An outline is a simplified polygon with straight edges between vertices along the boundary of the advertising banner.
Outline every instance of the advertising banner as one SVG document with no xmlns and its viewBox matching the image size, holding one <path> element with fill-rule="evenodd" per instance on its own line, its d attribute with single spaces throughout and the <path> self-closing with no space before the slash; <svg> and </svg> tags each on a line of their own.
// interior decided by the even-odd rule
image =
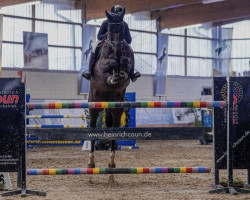
<svg viewBox="0 0 250 200">
<path fill-rule="evenodd" d="M 250 94 L 249 89 L 250 77 L 230 77 L 230 95 L 229 104 L 230 108 L 229 111 L 229 124 L 230 136 L 232 141 L 233 161 L 233 165 L 234 169 L 250 169 L 250 138 L 250 125 L 249 121 L 250 117 L 250 102 L 249 104 Z M 217 169 L 227 169 L 227 108 L 214 108 L 214 127 L 215 167 Z M 228 85 L 225 77 L 214 77 L 214 101 L 226 101 L 228 93 Z"/>
<path fill-rule="evenodd" d="M 3 29 L 3 15 L 0 15 L 0 78 L 2 75 L 2 37 L 3 33 L 2 35 Z"/>
<path fill-rule="evenodd" d="M 21 79 L 13 78 L 1 78 L 0 81 L 0 142 L 0 172 L 14 172 L 21 171 L 22 158 L 24 157 L 25 149 L 25 90 L 24 85 L 21 81 Z"/>
<path fill-rule="evenodd" d="M 96 27 L 92 25 L 85 25 L 84 23 L 82 31 L 82 56 L 81 69 L 79 73 L 79 81 L 80 85 L 79 90 L 80 88 L 80 94 L 84 94 L 89 93 L 89 81 L 81 76 L 81 75 L 84 71 L 88 70 L 89 62 L 90 57 L 92 49 L 96 40 L 95 41 L 96 35 Z"/>
<path fill-rule="evenodd" d="M 24 62 L 24 68 L 43 69 L 48 69 L 48 34 L 31 32 L 23 32 L 23 42 Z"/>
<path fill-rule="evenodd" d="M 214 39 L 212 43 L 212 54 L 215 59 L 213 61 L 214 76 L 229 76 L 231 73 L 231 63 L 230 58 L 231 60 L 232 41 L 233 29 L 231 28 L 213 28 L 212 31 L 213 37 Z"/>
<path fill-rule="evenodd" d="M 156 82 L 155 96 L 166 96 L 166 83 L 167 69 L 167 65 L 168 47 L 168 36 L 165 34 L 158 33 L 157 52 L 157 64 L 156 79 L 155 84 Z"/>
</svg>

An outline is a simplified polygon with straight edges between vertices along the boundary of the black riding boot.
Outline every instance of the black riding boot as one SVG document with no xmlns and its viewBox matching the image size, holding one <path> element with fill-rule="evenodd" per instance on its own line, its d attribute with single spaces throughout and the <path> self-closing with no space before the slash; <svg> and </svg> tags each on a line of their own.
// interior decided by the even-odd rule
<svg viewBox="0 0 250 200">
<path fill-rule="evenodd" d="M 92 79 L 91 78 L 92 75 L 93 77 L 93 68 L 94 64 L 93 64 L 95 57 L 95 55 L 92 51 L 90 56 L 89 63 L 89 70 L 86 71 L 82 73 L 82 76 L 88 80 Z"/>
<path fill-rule="evenodd" d="M 134 59 L 134 54 L 132 51 L 132 66 L 130 74 L 131 81 L 134 82 L 138 79 L 136 78 L 139 78 L 141 76 L 140 72 L 136 71 L 136 73 L 134 73 L 134 69 L 135 71 L 134 66 L 134 62 L 135 64 Z"/>
</svg>

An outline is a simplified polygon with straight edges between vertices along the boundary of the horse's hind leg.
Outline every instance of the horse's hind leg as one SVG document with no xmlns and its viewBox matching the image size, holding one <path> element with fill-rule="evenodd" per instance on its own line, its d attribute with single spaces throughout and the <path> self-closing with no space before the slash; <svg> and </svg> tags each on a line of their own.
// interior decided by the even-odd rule
<svg viewBox="0 0 250 200">
<path fill-rule="evenodd" d="M 113 127 L 120 127 L 121 117 L 122 114 L 124 109 L 122 108 L 118 109 L 112 110 L 113 123 Z M 114 159 L 115 159 L 115 152 L 116 142 L 117 141 L 113 140 L 111 142 L 111 147 L 110 160 L 109 167 L 111 168 L 115 168 L 116 166 Z"/>
<path fill-rule="evenodd" d="M 114 160 L 115 158 L 115 149 L 116 141 L 115 140 L 111 140 L 111 147 L 110 158 L 110 162 L 108 167 L 111 168 L 116 168 L 116 165 Z"/>
<path fill-rule="evenodd" d="M 89 109 L 90 111 L 90 126 L 91 128 L 96 127 L 96 124 L 99 112 L 102 110 L 99 109 Z M 90 151 L 89 156 L 88 168 L 95 168 L 94 156 L 95 140 L 91 140 L 91 147 Z"/>
<path fill-rule="evenodd" d="M 94 155 L 95 141 L 96 140 L 91 140 L 91 143 L 89 157 L 88 168 L 95 168 Z"/>
<path fill-rule="evenodd" d="M 115 157 L 115 141 L 113 140 L 109 142 L 111 142 L 111 145 L 110 160 L 108 167 L 111 168 L 115 168 L 116 166 L 114 161 Z M 109 128 L 113 126 L 113 118 L 112 113 L 108 110 L 106 110 L 106 126 Z"/>
</svg>

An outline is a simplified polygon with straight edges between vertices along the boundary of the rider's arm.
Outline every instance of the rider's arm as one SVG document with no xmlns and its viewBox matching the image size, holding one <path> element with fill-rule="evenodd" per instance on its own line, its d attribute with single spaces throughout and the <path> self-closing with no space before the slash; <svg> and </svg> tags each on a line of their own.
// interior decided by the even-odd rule
<svg viewBox="0 0 250 200">
<path fill-rule="evenodd" d="M 98 40 L 104 40 L 102 39 L 106 38 L 108 29 L 108 23 L 106 19 L 102 24 L 100 28 L 97 36 Z"/>
<path fill-rule="evenodd" d="M 131 44 L 132 40 L 129 29 L 128 25 L 125 21 L 125 32 L 124 36 L 127 43 L 130 44 Z"/>
</svg>

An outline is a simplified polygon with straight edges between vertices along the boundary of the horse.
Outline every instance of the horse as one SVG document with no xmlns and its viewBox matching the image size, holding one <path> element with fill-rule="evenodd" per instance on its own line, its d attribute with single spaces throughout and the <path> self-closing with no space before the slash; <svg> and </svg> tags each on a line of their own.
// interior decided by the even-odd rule
<svg viewBox="0 0 250 200">
<path fill-rule="evenodd" d="M 221 52 L 228 48 L 230 48 L 230 44 L 227 44 L 227 43 L 229 40 L 224 39 L 222 42 L 221 46 L 216 49 L 215 51 L 217 54 L 217 56 L 220 56 Z"/>
<path fill-rule="evenodd" d="M 94 68 L 94 72 L 91 78 L 90 83 L 90 88 L 88 102 L 121 102 L 125 101 L 125 95 L 126 89 L 130 82 L 129 74 L 132 68 L 132 48 L 128 45 L 124 39 L 124 24 L 123 20 L 125 13 L 125 7 L 122 12 L 118 14 L 110 14 L 105 10 L 108 21 L 108 30 L 106 39 L 102 42 Z M 106 127 L 120 127 L 120 121 L 124 108 L 109 108 L 105 110 L 107 111 L 106 120 Z M 98 108 L 89 108 L 90 116 L 90 127 L 94 128 L 96 125 L 98 114 L 104 109 Z M 89 157 L 88 168 L 95 168 L 94 156 L 94 152 L 95 140 L 91 140 L 91 148 Z M 117 167 L 114 161 L 115 155 L 115 141 L 111 140 L 111 146 L 110 161 L 108 167 L 111 168 Z"/>
<path fill-rule="evenodd" d="M 88 56 L 92 50 L 93 47 L 92 42 L 93 44 L 92 38 L 89 42 L 89 47 L 84 53 L 84 57 L 87 63 L 88 57 Z"/>
<path fill-rule="evenodd" d="M 163 60 L 166 56 L 166 47 L 164 47 L 162 54 L 158 60 L 159 60 L 160 64 L 161 67 L 161 65 Z"/>
</svg>

